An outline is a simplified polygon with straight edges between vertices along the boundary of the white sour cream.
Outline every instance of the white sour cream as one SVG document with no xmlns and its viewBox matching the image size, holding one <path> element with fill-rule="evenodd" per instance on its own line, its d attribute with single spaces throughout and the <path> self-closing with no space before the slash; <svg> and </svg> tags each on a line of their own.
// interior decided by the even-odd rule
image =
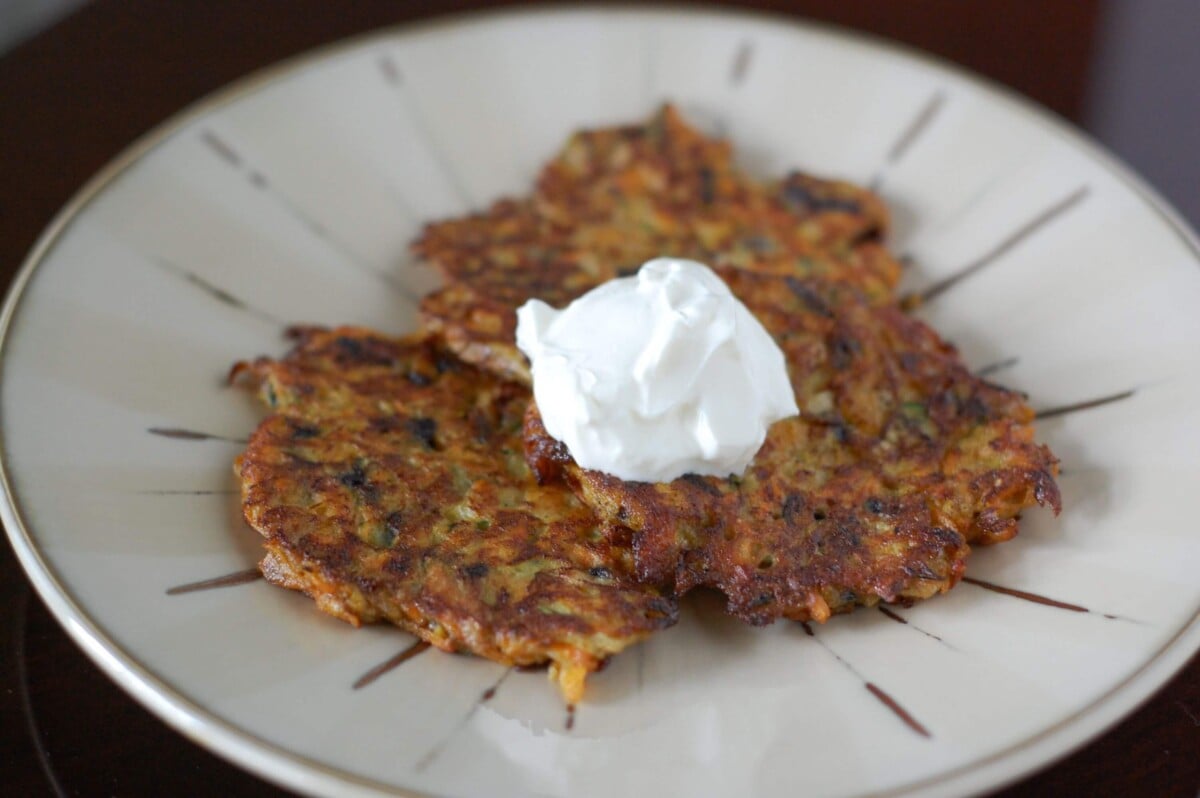
<svg viewBox="0 0 1200 798">
<path fill-rule="evenodd" d="M 534 395 L 548 433 L 566 445 L 578 465 L 633 481 L 666 482 L 688 473 L 723 476 L 742 473 L 760 448 L 771 423 L 799 413 L 781 351 L 764 328 L 707 266 L 691 260 L 660 258 L 646 262 L 635 276 L 612 280 L 586 293 L 560 312 L 538 300 L 530 300 L 518 310 L 517 344 L 531 361 Z"/>
</svg>

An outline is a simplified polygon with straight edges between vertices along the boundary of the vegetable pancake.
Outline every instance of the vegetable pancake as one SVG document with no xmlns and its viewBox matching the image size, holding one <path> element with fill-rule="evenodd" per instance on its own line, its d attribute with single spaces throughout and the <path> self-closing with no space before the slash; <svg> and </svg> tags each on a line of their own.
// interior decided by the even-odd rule
<svg viewBox="0 0 1200 798">
<path fill-rule="evenodd" d="M 635 483 L 575 466 L 563 446 L 547 435 L 534 405 L 526 420 L 526 455 L 541 480 L 549 484 L 562 475 L 601 518 L 631 528 L 638 576 L 682 594 L 699 585 L 725 592 L 730 612 L 754 624 L 781 617 L 821 621 L 859 605 L 922 599 L 950 589 L 962 577 L 970 542 L 993 543 L 1015 536 L 1020 510 L 1038 504 L 1061 508 L 1054 476 L 1058 463 L 1046 447 L 1033 443 L 1032 412 L 1018 395 L 970 375 L 951 347 L 926 326 L 892 305 L 874 306 L 850 285 L 725 269 L 719 274 L 775 338 L 785 356 L 801 415 L 773 424 L 764 445 L 744 474 L 725 478 L 686 475 L 669 483 Z"/>
<path fill-rule="evenodd" d="M 880 198 L 853 185 L 794 173 L 777 182 L 758 182 L 736 169 L 728 142 L 709 138 L 688 126 L 670 105 L 645 124 L 586 131 L 573 135 L 559 155 L 543 169 L 531 198 L 500 200 L 485 213 L 429 224 L 413 247 L 416 252 L 443 272 L 449 287 L 428 297 L 422 305 L 424 324 L 444 335 L 450 347 L 466 359 L 528 382 L 524 360 L 512 345 L 516 308 L 533 296 L 558 307 L 611 278 L 634 271 L 644 261 L 661 256 L 691 258 L 711 265 L 848 282 L 876 301 L 890 300 L 901 269 L 880 242 L 889 220 Z"/>
<path fill-rule="evenodd" d="M 255 384 L 271 410 L 234 466 L 241 481 L 245 519 L 264 536 L 267 554 L 259 566 L 269 582 L 308 593 L 323 611 L 351 623 L 389 621 L 446 651 L 466 651 L 513 666 L 548 663 L 567 701 L 579 699 L 587 676 L 615 653 L 676 621 L 676 605 L 658 590 L 635 582 L 627 531 L 602 522 L 564 486 L 536 484 L 522 456 L 521 425 L 530 398 L 527 389 L 463 363 L 426 335 L 397 340 L 355 327 L 331 330 L 297 329 L 297 347 L 281 361 L 263 358 L 236 366 L 233 374 Z"/>
</svg>

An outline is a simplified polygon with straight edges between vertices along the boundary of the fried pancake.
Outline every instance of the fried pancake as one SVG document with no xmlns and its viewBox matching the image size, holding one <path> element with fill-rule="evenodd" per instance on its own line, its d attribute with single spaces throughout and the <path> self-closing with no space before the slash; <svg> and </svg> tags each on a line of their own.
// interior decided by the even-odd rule
<svg viewBox="0 0 1200 798">
<path fill-rule="evenodd" d="M 603 523 L 564 486 L 536 484 L 522 457 L 521 424 L 529 399 L 528 390 L 459 361 L 428 336 L 394 340 L 360 328 L 299 330 L 297 347 L 282 360 L 262 359 L 235 367 L 235 374 L 254 384 L 273 413 L 261 423 L 234 467 L 242 483 L 244 518 L 265 538 L 266 555 L 259 567 L 270 582 L 307 593 L 322 611 L 353 624 L 388 620 L 444 650 L 470 652 L 511 666 L 551 662 L 551 673 L 569 702 L 580 698 L 586 677 L 615 653 L 675 621 L 676 605 L 656 589 L 636 583 L 626 531 Z"/>
<path fill-rule="evenodd" d="M 887 211 L 877 196 L 851 185 L 795 173 L 772 183 L 757 182 L 735 168 L 729 143 L 706 137 L 687 125 L 670 105 L 645 124 L 578 132 L 541 173 L 532 198 L 502 200 L 483 213 L 431 224 L 414 245 L 416 253 L 442 270 L 449 287 L 428 297 L 421 308 L 425 325 L 440 332 L 464 359 L 528 381 L 523 358 L 512 344 L 516 308 L 533 296 L 559 307 L 603 282 L 631 272 L 651 257 L 672 256 L 754 271 L 849 282 L 877 301 L 890 300 L 901 269 L 879 242 L 888 225 Z"/>
<path fill-rule="evenodd" d="M 638 576 L 683 593 L 699 585 L 725 592 L 730 612 L 751 623 L 766 623 L 778 617 L 819 621 L 861 605 L 922 599 L 950 589 L 963 575 L 970 542 L 993 543 L 1015 536 L 1020 511 L 1039 503 L 1060 510 L 1054 455 L 1033 441 L 1032 412 L 1018 395 L 970 375 L 953 349 L 925 325 L 892 305 L 874 306 L 850 286 L 724 269 L 720 273 L 783 349 L 801 414 L 773 425 L 763 447 L 744 474 L 725 479 L 687 475 L 667 484 L 636 483 L 577 467 L 561 445 L 547 434 L 534 405 L 526 419 L 526 456 L 543 483 L 564 476 L 601 518 L 631 528 Z"/>
<path fill-rule="evenodd" d="M 644 124 L 582 131 L 573 135 L 558 156 L 545 166 L 537 182 L 533 201 L 543 217 L 570 228 L 583 227 L 601 246 L 619 243 L 617 234 L 659 239 L 713 254 L 735 252 L 742 247 L 757 255 L 801 257 L 812 250 L 833 249 L 881 238 L 888 225 L 888 210 L 875 194 L 848 183 L 822 180 L 795 172 L 780 180 L 763 184 L 737 169 L 729 142 L 707 137 L 686 123 L 674 107 L 667 104 Z"/>
</svg>

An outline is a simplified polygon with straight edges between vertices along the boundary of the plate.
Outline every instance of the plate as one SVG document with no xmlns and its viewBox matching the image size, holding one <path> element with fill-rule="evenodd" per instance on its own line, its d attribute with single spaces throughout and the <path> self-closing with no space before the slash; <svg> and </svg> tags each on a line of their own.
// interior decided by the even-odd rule
<svg viewBox="0 0 1200 798">
<path fill-rule="evenodd" d="M 824 29 L 729 13 L 584 9 L 491 14 L 378 33 L 295 60 L 238 83 L 161 126 L 91 181 L 46 233 L 13 286 L 2 316 L 3 519 L 30 579 L 75 640 L 123 687 L 189 738 L 274 781 L 312 794 L 665 795 L 959 795 L 1009 782 L 1098 734 L 1160 686 L 1200 646 L 1200 545 L 1189 500 L 1200 480 L 1200 433 L 1194 399 L 1200 389 L 1200 249 L 1179 218 L 1123 167 L 1057 120 L 974 77 L 891 46 Z M 319 614 L 307 599 L 245 576 L 260 554 L 257 536 L 241 522 L 230 462 L 262 414 L 250 397 L 222 382 L 233 360 L 284 351 L 284 324 L 356 322 L 398 332 L 413 327 L 415 300 L 437 282 L 406 250 L 422 222 L 479 208 L 503 194 L 521 192 L 571 129 L 642 119 L 667 98 L 707 128 L 732 137 L 747 168 L 765 175 L 796 167 L 876 186 L 897 212 L 892 248 L 912 259 L 905 289 L 928 297 L 920 311 L 980 370 L 1027 393 L 1042 413 L 1037 432 L 1062 458 L 1063 515 L 1030 512 L 1017 541 L 971 555 L 967 584 L 912 609 L 862 611 L 807 632 L 791 622 L 753 630 L 723 616 L 710 600 L 686 601 L 680 625 L 617 658 L 591 684 L 586 703 L 569 715 L 543 675 L 434 651 L 414 652 L 410 636 L 388 628 L 355 629 Z"/>
</svg>

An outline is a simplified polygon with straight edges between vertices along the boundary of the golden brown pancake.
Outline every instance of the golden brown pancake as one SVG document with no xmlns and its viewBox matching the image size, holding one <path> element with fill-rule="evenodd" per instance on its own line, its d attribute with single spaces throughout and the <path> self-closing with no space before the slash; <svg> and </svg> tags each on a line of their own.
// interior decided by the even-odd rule
<svg viewBox="0 0 1200 798">
<path fill-rule="evenodd" d="M 462 362 L 427 335 L 395 340 L 357 327 L 329 330 L 299 330 L 297 347 L 282 360 L 264 358 L 236 367 L 234 374 L 253 384 L 271 410 L 234 466 L 242 484 L 244 517 L 263 537 L 267 553 L 259 568 L 270 582 L 309 594 L 321 610 L 355 625 L 387 620 L 444 650 L 469 652 L 509 665 L 551 664 L 551 673 L 569 702 L 581 697 L 586 676 L 613 655 L 676 620 L 676 604 L 658 589 L 635 582 L 627 531 L 601 521 L 563 485 L 537 485 L 523 459 L 521 425 L 530 398 L 527 389 Z"/>
<path fill-rule="evenodd" d="M 424 324 L 444 335 L 450 347 L 465 359 L 527 381 L 524 360 L 512 345 L 516 308 L 533 296 L 559 307 L 610 278 L 631 273 L 646 260 L 662 256 L 691 258 L 710 265 L 849 283 L 876 302 L 890 301 L 901 269 L 880 242 L 889 220 L 880 198 L 850 184 L 794 173 L 774 182 L 760 182 L 736 168 L 729 143 L 704 136 L 686 124 L 672 106 L 667 106 L 646 124 L 578 132 L 543 170 L 531 197 L 501 200 L 484 213 L 428 224 L 413 249 L 443 273 L 449 286 L 427 298 L 422 307 Z"/>
<path fill-rule="evenodd" d="M 725 592 L 730 612 L 753 624 L 780 618 L 824 621 L 833 613 L 883 602 L 909 602 L 949 590 L 962 576 L 970 542 L 993 543 L 1013 537 L 1021 510 L 1039 504 L 1060 510 L 1055 457 L 1033 441 L 1032 412 L 1019 395 L 970 375 L 953 349 L 925 325 L 891 305 L 877 306 L 848 285 L 724 269 L 719 273 L 777 341 L 785 355 L 801 415 L 773 424 L 764 445 L 744 474 L 722 478 L 686 475 L 669 483 L 632 483 L 575 465 L 563 447 L 546 433 L 535 406 L 526 420 L 526 449 L 532 468 L 549 485 L 562 475 L 602 519 L 631 528 L 638 576 L 682 594 L 701 585 Z"/>
</svg>

